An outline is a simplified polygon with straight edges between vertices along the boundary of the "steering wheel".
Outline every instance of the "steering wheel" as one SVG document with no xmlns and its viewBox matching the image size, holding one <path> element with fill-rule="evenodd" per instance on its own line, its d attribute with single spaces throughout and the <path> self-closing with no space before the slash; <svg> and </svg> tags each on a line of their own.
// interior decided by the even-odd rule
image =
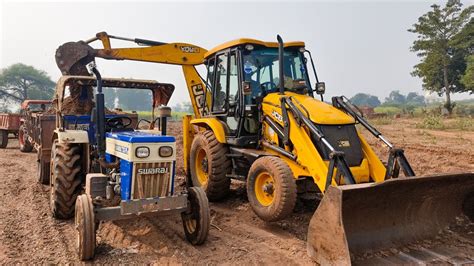
<svg viewBox="0 0 474 266">
<path fill-rule="evenodd" d="M 277 86 L 274 82 L 270 81 L 266 82 L 264 82 L 259 85 L 260 91 L 261 92 L 257 95 L 260 96 L 264 96 L 269 93 L 276 92 L 277 90 Z"/>
<path fill-rule="evenodd" d="M 118 117 L 114 117 L 106 119 L 106 122 L 105 122 L 107 129 L 121 129 L 126 128 L 131 125 L 132 121 L 133 120 L 129 117 L 125 116 L 116 116 Z M 124 123 L 123 120 L 127 120 L 125 121 L 129 123 Z"/>
</svg>

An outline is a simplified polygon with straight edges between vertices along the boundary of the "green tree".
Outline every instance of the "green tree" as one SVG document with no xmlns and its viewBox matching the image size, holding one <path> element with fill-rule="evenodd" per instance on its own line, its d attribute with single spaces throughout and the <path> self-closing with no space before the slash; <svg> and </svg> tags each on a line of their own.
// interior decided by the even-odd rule
<svg viewBox="0 0 474 266">
<path fill-rule="evenodd" d="M 415 92 L 411 92 L 407 94 L 406 99 L 406 104 L 411 105 L 417 106 L 426 104 L 425 103 L 425 97 L 422 95 L 417 95 L 419 94 Z"/>
<path fill-rule="evenodd" d="M 406 99 L 405 95 L 401 94 L 398 89 L 390 92 L 389 96 L 385 98 L 385 100 L 384 104 L 387 105 L 402 105 L 406 103 Z"/>
<path fill-rule="evenodd" d="M 467 59 L 467 65 L 464 76 L 462 77 L 461 81 L 467 89 L 469 89 L 472 93 L 474 90 L 474 55 L 470 55 Z"/>
<path fill-rule="evenodd" d="M 55 84 L 45 72 L 30 66 L 19 63 L 17 63 L 1 70 L 0 77 L 0 101 L 6 103 L 8 102 L 15 103 L 21 102 L 27 99 L 51 99 L 54 92 L 54 88 Z"/>
<path fill-rule="evenodd" d="M 445 94 L 446 98 L 445 106 L 451 114 L 454 105 L 451 102 L 451 93 L 462 92 L 469 90 L 460 81 L 466 67 L 465 59 L 469 52 L 465 44 L 466 39 L 461 37 L 466 27 L 471 19 L 470 17 L 474 9 L 473 5 L 463 10 L 460 0 L 448 0 L 446 6 L 442 8 L 438 5 L 432 5 L 432 10 L 420 17 L 417 22 L 407 31 L 417 34 L 417 38 L 414 42 L 411 48 L 421 58 L 421 62 L 415 66 L 412 75 L 422 78 L 424 90 L 435 91 L 440 95 Z"/>
<path fill-rule="evenodd" d="M 350 100 L 352 103 L 358 106 L 365 106 L 376 107 L 380 105 L 381 104 L 379 99 L 375 96 L 363 93 L 357 93 L 357 94 L 353 96 Z"/>
</svg>

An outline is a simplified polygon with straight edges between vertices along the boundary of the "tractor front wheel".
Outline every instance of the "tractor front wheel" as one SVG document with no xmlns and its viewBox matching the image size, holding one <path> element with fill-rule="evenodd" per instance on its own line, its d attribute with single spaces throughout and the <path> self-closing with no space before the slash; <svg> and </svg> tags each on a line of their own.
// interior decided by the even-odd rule
<svg viewBox="0 0 474 266">
<path fill-rule="evenodd" d="M 199 187 L 190 187 L 188 190 L 188 205 L 189 203 L 188 211 L 182 213 L 182 220 L 186 238 L 191 244 L 196 245 L 200 245 L 204 243 L 207 237 L 209 231 L 210 221 L 210 213 L 209 209 L 208 200 L 205 193 L 203 189 Z"/>
<path fill-rule="evenodd" d="M 228 152 L 228 147 L 217 140 L 212 130 L 208 130 L 196 135 L 192 143 L 190 153 L 190 166 L 192 185 L 202 187 L 206 193 L 210 201 L 217 201 L 225 197 L 229 192 L 231 180 L 227 175 L 231 166 L 231 162 L 227 156 Z"/>
<path fill-rule="evenodd" d="M 292 213 L 296 202 L 297 194 L 296 184 L 291 170 L 287 164 L 281 158 L 272 156 L 266 156 L 256 160 L 250 168 L 247 180 L 247 194 L 249 202 L 255 214 L 265 221 L 271 222 L 280 220 L 285 218 Z"/>
<path fill-rule="evenodd" d="M 93 259 L 96 245 L 95 219 L 92 201 L 88 195 L 83 194 L 77 197 L 75 208 L 75 219 L 76 239 L 77 237 L 76 243 L 77 253 L 81 261 Z"/>
</svg>

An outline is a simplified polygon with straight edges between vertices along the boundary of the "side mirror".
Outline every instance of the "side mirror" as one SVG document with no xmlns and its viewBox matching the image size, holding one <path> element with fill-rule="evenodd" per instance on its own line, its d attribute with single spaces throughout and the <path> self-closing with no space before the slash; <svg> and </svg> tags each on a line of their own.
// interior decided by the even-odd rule
<svg viewBox="0 0 474 266">
<path fill-rule="evenodd" d="M 315 86 L 315 92 L 319 95 L 321 95 L 325 93 L 325 83 L 323 82 L 317 82 Z"/>
</svg>

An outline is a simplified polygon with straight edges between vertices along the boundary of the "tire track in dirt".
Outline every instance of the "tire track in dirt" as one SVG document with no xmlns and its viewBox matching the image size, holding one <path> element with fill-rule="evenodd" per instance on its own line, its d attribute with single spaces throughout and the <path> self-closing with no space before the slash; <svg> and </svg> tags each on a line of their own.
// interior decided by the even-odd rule
<svg viewBox="0 0 474 266">
<path fill-rule="evenodd" d="M 41 263 L 63 263 L 68 262 L 73 250 L 73 242 L 63 236 L 72 232 L 71 222 L 53 220 L 49 215 L 48 196 L 48 189 L 36 183 L 36 155 L 32 153 L 20 153 L 17 146 L 10 144 L 9 149 L 1 150 L 2 155 L 0 161 L 3 167 L 2 181 L 0 187 L 3 193 L 0 201 L 2 217 L 0 225 L 1 231 L 0 241 L 6 250 L 4 259 L 16 263 L 24 263 L 31 260 Z"/>
<path fill-rule="evenodd" d="M 101 223 L 98 233 L 95 263 L 107 263 L 142 264 L 147 263 L 170 264 L 251 264 L 313 264 L 306 254 L 306 230 L 313 211 L 306 208 L 297 209 L 291 217 L 280 222 L 267 224 L 258 219 L 252 211 L 246 198 L 244 185 L 233 183 L 230 195 L 222 202 L 210 204 L 211 208 L 212 224 L 208 241 L 201 246 L 192 246 L 185 239 L 180 216 L 140 218 L 131 220 Z M 49 188 L 36 183 L 36 157 L 34 153 L 24 154 L 19 152 L 16 142 L 12 142 L 9 149 L 0 150 L 0 239 L 0 264 L 9 263 L 74 263 L 78 262 L 75 252 L 75 234 L 72 221 L 56 221 L 49 215 Z M 440 173 L 451 171 L 460 171 L 473 170 L 473 154 L 474 132 L 463 133 L 461 140 L 456 132 L 420 134 L 416 129 L 403 128 L 403 123 L 394 125 L 387 125 L 380 128 L 393 143 L 405 148 L 408 157 L 417 174 Z M 368 139 L 384 161 L 389 154 L 377 141 Z M 170 123 L 170 132 L 177 136 L 181 134 L 181 123 Z M 182 141 L 178 136 L 178 169 L 182 167 Z M 436 143 L 432 143 L 433 136 L 437 136 Z"/>
</svg>

